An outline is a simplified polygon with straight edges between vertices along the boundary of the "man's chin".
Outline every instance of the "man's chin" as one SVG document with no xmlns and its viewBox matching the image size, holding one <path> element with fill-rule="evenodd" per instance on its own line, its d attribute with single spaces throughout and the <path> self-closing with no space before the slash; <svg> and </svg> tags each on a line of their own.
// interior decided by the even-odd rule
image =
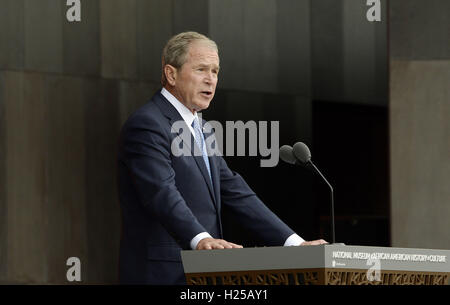
<svg viewBox="0 0 450 305">
<path fill-rule="evenodd" d="M 209 107 L 210 103 L 210 100 L 208 103 L 204 103 L 198 104 L 196 106 L 196 111 L 199 112 L 203 110 L 205 110 Z"/>
</svg>

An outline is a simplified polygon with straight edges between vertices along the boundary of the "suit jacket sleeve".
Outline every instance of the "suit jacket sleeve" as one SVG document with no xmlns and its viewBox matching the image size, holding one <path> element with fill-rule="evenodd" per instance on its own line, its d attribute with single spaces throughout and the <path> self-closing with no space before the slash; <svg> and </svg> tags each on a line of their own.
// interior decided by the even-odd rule
<svg viewBox="0 0 450 305">
<path fill-rule="evenodd" d="M 239 223 L 243 225 L 262 240 L 268 246 L 282 246 L 290 235 L 296 233 L 291 229 L 272 212 L 256 195 L 247 184 L 243 178 L 237 173 L 230 170 L 223 158 L 219 157 L 220 163 L 220 170 L 221 188 L 220 188 L 222 203 L 230 209 L 234 216 L 238 219 Z"/>
<path fill-rule="evenodd" d="M 147 211 L 155 216 L 172 236 L 183 248 L 188 249 L 191 239 L 200 232 L 206 231 L 189 208 L 175 185 L 175 173 L 171 164 L 171 154 L 170 150 L 171 140 L 167 131 L 160 127 L 160 123 L 146 116 L 136 117 L 127 124 L 122 133 L 120 149 L 120 153 L 138 194 L 139 202 Z"/>
</svg>

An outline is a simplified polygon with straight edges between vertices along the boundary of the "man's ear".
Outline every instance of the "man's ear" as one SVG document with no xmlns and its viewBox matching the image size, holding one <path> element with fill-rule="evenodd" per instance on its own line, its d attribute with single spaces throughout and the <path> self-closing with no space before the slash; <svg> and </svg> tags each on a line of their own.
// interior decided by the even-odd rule
<svg viewBox="0 0 450 305">
<path fill-rule="evenodd" d="M 175 84 L 177 76 L 177 69 L 171 65 L 168 64 L 164 66 L 164 71 L 167 81 L 170 86 L 175 86 Z"/>
</svg>

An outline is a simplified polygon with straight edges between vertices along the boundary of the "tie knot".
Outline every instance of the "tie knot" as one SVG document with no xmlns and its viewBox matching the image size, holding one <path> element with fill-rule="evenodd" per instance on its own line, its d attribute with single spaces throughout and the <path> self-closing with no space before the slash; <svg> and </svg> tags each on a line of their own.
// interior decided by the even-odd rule
<svg viewBox="0 0 450 305">
<path fill-rule="evenodd" d="M 194 120 L 192 124 L 192 126 L 196 133 L 203 134 L 202 132 L 202 128 L 201 126 L 198 118 L 194 118 Z"/>
<path fill-rule="evenodd" d="M 192 127 L 195 128 L 200 128 L 200 126 L 199 121 L 197 117 L 195 117 L 192 123 Z"/>
</svg>

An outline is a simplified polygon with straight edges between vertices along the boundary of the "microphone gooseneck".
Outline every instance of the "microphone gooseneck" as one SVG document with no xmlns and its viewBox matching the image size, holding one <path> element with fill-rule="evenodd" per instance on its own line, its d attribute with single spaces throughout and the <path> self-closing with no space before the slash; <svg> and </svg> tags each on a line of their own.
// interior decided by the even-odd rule
<svg viewBox="0 0 450 305">
<path fill-rule="evenodd" d="M 331 213 L 331 226 L 332 244 L 335 244 L 335 235 L 334 196 L 334 191 L 332 186 L 320 171 L 314 164 L 311 159 L 311 154 L 309 149 L 307 145 L 301 142 L 297 142 L 292 147 L 288 145 L 283 145 L 280 149 L 280 158 L 284 161 L 291 164 L 301 165 L 309 167 L 319 175 L 323 179 L 330 189 Z"/>
<path fill-rule="evenodd" d="M 331 226 L 332 240 L 332 244 L 335 244 L 335 222 L 334 217 L 335 219 L 334 212 L 334 191 L 332 186 L 320 171 L 314 164 L 311 160 L 309 162 L 316 172 L 319 174 L 329 187 L 330 189 L 331 212 Z"/>
</svg>

